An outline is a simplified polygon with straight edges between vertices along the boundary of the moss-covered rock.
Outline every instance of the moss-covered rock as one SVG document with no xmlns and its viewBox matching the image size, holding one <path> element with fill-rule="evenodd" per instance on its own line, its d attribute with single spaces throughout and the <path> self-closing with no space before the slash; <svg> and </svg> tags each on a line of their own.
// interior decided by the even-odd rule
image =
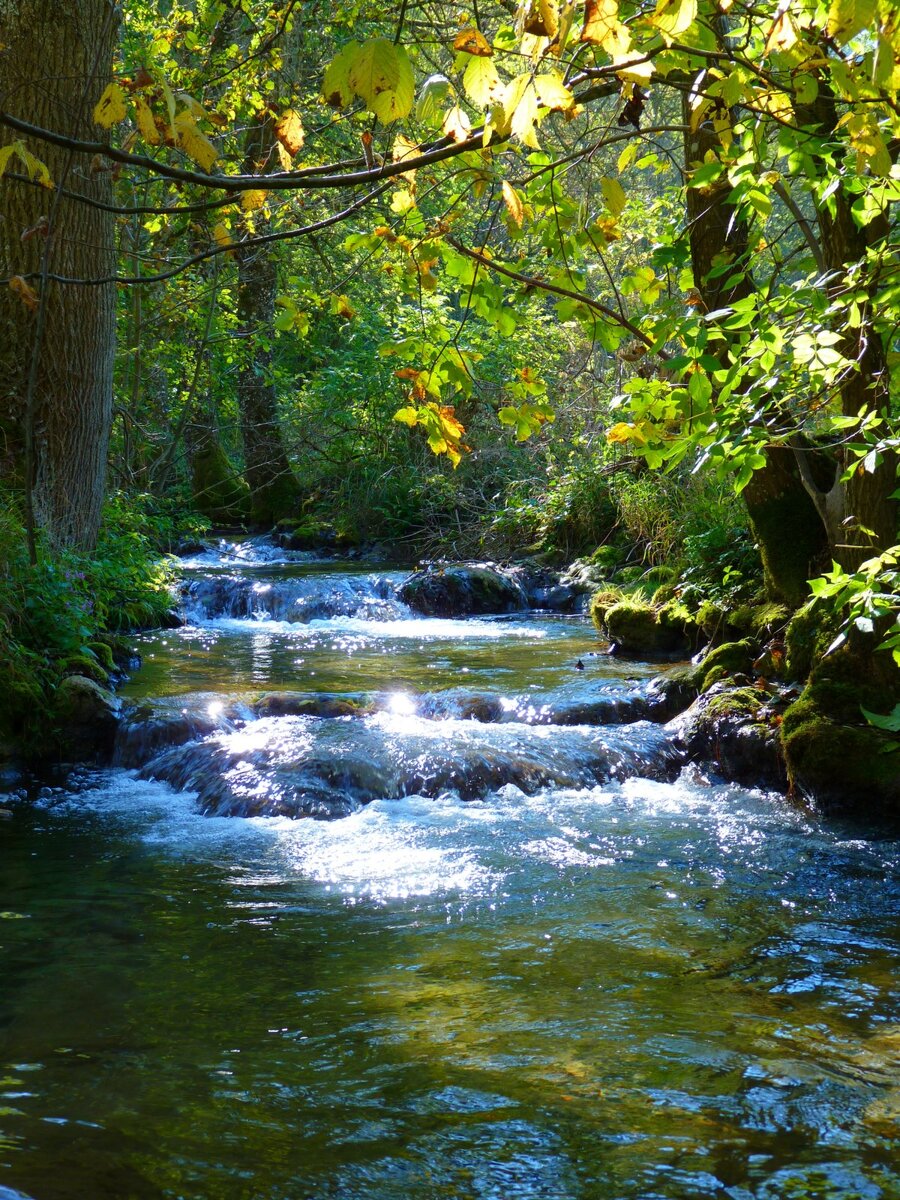
<svg viewBox="0 0 900 1200">
<path fill-rule="evenodd" d="M 693 762 L 714 764 L 725 778 L 750 786 L 763 786 L 784 790 L 787 785 L 787 776 L 780 742 L 778 717 L 768 692 L 754 687 L 736 686 L 726 680 L 716 683 L 701 695 L 674 724 L 688 759 Z"/>
<path fill-rule="evenodd" d="M 691 616 L 682 605 L 672 602 L 659 609 L 640 599 L 629 597 L 620 601 L 605 612 L 604 623 L 606 633 L 618 651 L 629 654 L 655 656 L 687 653 L 691 645 Z"/>
<path fill-rule="evenodd" d="M 310 518 L 300 520 L 287 519 L 280 521 L 275 528 L 274 539 L 278 545 L 285 549 L 299 551 L 325 551 L 338 548 L 338 536 L 335 528 L 331 523 Z"/>
<path fill-rule="evenodd" d="M 788 624 L 785 636 L 786 652 L 786 669 L 788 678 L 801 681 L 810 675 L 814 663 L 821 660 L 827 649 L 835 639 L 839 628 L 839 618 L 830 610 L 815 600 L 810 600 L 795 613 Z"/>
<path fill-rule="evenodd" d="M 42 757 L 60 756 L 65 759 L 77 761 L 92 760 L 106 760 L 111 756 L 120 719 L 121 704 L 112 693 L 92 679 L 79 675 L 70 675 L 62 680 L 54 695 L 49 723 L 53 733 L 50 739 L 36 748 Z"/>
<path fill-rule="evenodd" d="M 428 616 L 447 617 L 496 614 L 525 610 L 529 605 L 526 592 L 518 580 L 503 573 L 500 569 L 489 564 L 459 564 L 446 567 L 434 567 L 412 574 L 401 586 L 399 594 L 402 601 L 418 612 Z"/>
<path fill-rule="evenodd" d="M 112 646 L 106 642 L 102 641 L 93 641 L 88 644 L 88 649 L 92 652 L 106 672 L 110 673 L 114 671 L 116 667 Z"/>
<path fill-rule="evenodd" d="M 589 610 L 593 624 L 599 631 L 605 635 L 606 631 L 605 621 L 608 610 L 623 600 L 624 596 L 620 588 L 606 587 L 595 593 L 591 598 Z"/>
<path fill-rule="evenodd" d="M 59 668 L 61 676 L 83 676 L 103 686 L 107 685 L 109 681 L 109 673 L 100 663 L 97 658 L 92 652 L 70 655 L 60 663 Z"/>
<path fill-rule="evenodd" d="M 749 674 L 759 649 L 758 644 L 748 639 L 741 639 L 740 641 L 723 643 L 711 649 L 705 656 L 702 663 L 703 672 L 702 691 L 706 691 L 715 683 L 727 677 L 737 674 Z"/>
<path fill-rule="evenodd" d="M 833 653 L 814 659 L 808 681 L 799 699 L 786 710 L 781 731 L 785 756 L 792 785 L 829 809 L 863 815 L 886 812 L 900 817 L 900 736 L 869 725 L 862 710 L 889 714 L 900 701 L 900 673 L 890 654 L 876 649 L 876 637 L 851 630 L 846 642 Z M 815 655 L 833 630 L 804 613 L 802 622 L 792 623 L 789 657 L 794 669 L 803 664 L 808 653 Z"/>
</svg>

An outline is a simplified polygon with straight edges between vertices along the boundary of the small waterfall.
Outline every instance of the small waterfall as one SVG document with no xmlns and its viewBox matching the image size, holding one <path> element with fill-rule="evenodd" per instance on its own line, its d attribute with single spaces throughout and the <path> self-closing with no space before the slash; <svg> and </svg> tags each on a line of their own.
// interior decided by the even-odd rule
<svg viewBox="0 0 900 1200">
<path fill-rule="evenodd" d="M 219 618 L 248 620 L 263 619 L 302 623 L 340 616 L 371 620 L 397 620 L 411 615 L 410 609 L 397 598 L 397 582 L 389 576 L 375 574 L 363 575 L 310 575 L 291 578 L 229 574 L 210 574 L 187 580 L 182 587 L 182 601 L 186 617 L 193 623 L 201 623 Z"/>
</svg>

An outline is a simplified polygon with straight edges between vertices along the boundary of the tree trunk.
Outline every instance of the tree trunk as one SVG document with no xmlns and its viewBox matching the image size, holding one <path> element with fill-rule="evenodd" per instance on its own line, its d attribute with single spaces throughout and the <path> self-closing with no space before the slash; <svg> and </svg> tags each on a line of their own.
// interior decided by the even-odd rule
<svg viewBox="0 0 900 1200">
<path fill-rule="evenodd" d="M 273 378 L 273 347 L 277 270 L 275 258 L 269 248 L 258 246 L 239 254 L 238 271 L 238 335 L 242 340 L 238 394 L 245 459 L 245 476 L 251 490 L 251 520 L 259 525 L 271 525 L 280 518 L 294 514 L 299 507 L 300 489 L 286 455 L 278 419 L 276 391 Z M 265 119 L 248 131 L 244 173 L 269 170 L 276 149 L 271 119 Z"/>
<path fill-rule="evenodd" d="M 0 452 L 13 483 L 33 497 L 33 514 L 53 548 L 74 547 L 89 549 L 96 543 L 105 488 L 108 443 L 112 416 L 112 388 L 115 327 L 115 286 L 40 282 L 41 271 L 86 281 L 115 274 L 114 222 L 111 214 L 11 177 L 11 172 L 25 174 L 22 163 L 13 156 L 0 183 L 0 268 L 4 277 L 25 276 L 40 306 L 27 293 L 0 286 Z M 0 0 L 3 51 L 0 55 L 0 106 L 11 114 L 69 136 L 96 139 L 100 132 L 92 119 L 93 108 L 109 81 L 118 19 L 111 0 Z M 48 168 L 54 184 L 91 200 L 111 203 L 113 187 L 105 167 L 57 146 L 26 142 L 27 149 Z M 18 136 L 0 126 L 0 145 L 10 145 Z M 34 373 L 31 362 L 39 339 Z"/>
<path fill-rule="evenodd" d="M 836 482 L 828 499 L 837 523 L 836 538 L 832 547 L 833 557 L 847 570 L 857 569 L 862 561 L 896 544 L 898 537 L 898 504 L 892 497 L 897 485 L 897 461 L 890 453 L 873 471 L 859 469 L 845 482 Z M 847 331 L 838 349 L 859 368 L 847 374 L 839 387 L 842 415 L 856 418 L 864 407 L 890 417 L 889 373 L 884 343 L 875 327 L 871 309 L 873 301 L 862 309 L 860 328 Z M 864 262 L 869 248 L 883 241 L 891 234 L 887 221 L 878 217 L 865 228 L 857 224 L 851 209 L 853 198 L 841 186 L 817 209 L 825 267 L 836 275 L 834 287 L 842 290 L 846 273 L 852 265 Z M 817 127 L 826 138 L 836 130 L 839 118 L 834 97 L 821 81 L 815 104 L 797 111 L 798 125 Z"/>
<path fill-rule="evenodd" d="M 819 511 L 805 488 L 798 461 L 789 449 L 775 447 L 765 450 L 766 465 L 755 471 L 742 494 L 760 554 L 769 597 L 797 607 L 805 600 L 815 559 L 824 552 L 827 542 Z M 753 290 L 749 264 L 747 229 L 735 208 L 727 201 L 732 186 L 725 177 L 710 188 L 688 188 L 686 202 L 694 283 L 706 311 L 715 311 L 749 295 Z M 719 139 L 707 121 L 692 130 L 690 107 L 685 96 L 685 157 L 688 170 L 702 163 L 707 152 L 720 150 Z M 735 263 L 735 271 L 743 267 L 741 278 L 727 286 L 730 272 L 710 274 L 726 261 Z"/>
</svg>

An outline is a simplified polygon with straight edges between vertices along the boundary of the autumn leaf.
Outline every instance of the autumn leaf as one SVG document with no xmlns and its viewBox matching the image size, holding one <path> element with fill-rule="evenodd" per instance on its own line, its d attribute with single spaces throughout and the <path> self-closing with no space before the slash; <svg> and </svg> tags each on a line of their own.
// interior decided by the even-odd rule
<svg viewBox="0 0 900 1200">
<path fill-rule="evenodd" d="M 611 177 L 603 176 L 600 181 L 600 188 L 607 208 L 613 217 L 618 217 L 623 212 L 627 202 L 625 191 L 619 181 Z"/>
<path fill-rule="evenodd" d="M 479 57 L 489 57 L 493 55 L 493 50 L 480 31 L 475 28 L 466 28 L 459 33 L 454 40 L 453 47 L 455 51 Z"/>
<path fill-rule="evenodd" d="M 443 123 L 442 130 L 445 136 L 449 137 L 457 143 L 466 141 L 471 133 L 471 122 L 468 116 L 462 108 L 456 106 L 447 113 Z"/>
<path fill-rule="evenodd" d="M 383 37 L 366 42 L 353 57 L 348 74 L 348 82 L 354 93 L 362 99 L 370 111 L 385 124 L 406 117 L 412 109 L 415 96 L 414 74 L 406 51 Z"/>
<path fill-rule="evenodd" d="M 503 180 L 502 185 L 502 191 L 503 199 L 509 215 L 511 219 L 517 227 L 521 228 L 524 216 L 524 206 L 521 197 L 517 191 L 507 180 Z"/>
<path fill-rule="evenodd" d="M 621 57 L 629 51 L 631 43 L 630 31 L 619 19 L 619 11 L 618 0 L 587 0 L 584 23 L 581 34 L 581 41 L 599 45 L 612 58 Z"/>
<path fill-rule="evenodd" d="M 8 285 L 10 289 L 32 313 L 36 312 L 39 306 L 39 300 L 38 295 L 22 276 L 16 275 L 10 278 Z"/>
<path fill-rule="evenodd" d="M 487 107 L 492 101 L 501 87 L 501 80 L 492 59 L 488 57 L 473 56 L 466 68 L 463 78 L 463 87 L 466 94 L 473 103 L 481 108 Z"/>
<path fill-rule="evenodd" d="M 322 93 L 326 103 L 336 108 L 346 108 L 353 100 L 354 91 L 349 80 L 350 69 L 360 48 L 356 42 L 348 42 L 330 63 L 325 72 L 322 89 Z"/>
<path fill-rule="evenodd" d="M 267 197 L 267 191 L 263 189 L 250 189 L 243 192 L 241 196 L 241 207 L 246 212 L 250 212 L 255 211 L 263 207 Z"/>
<path fill-rule="evenodd" d="M 210 140 L 198 129 L 193 115 L 185 108 L 175 119 L 175 128 L 177 136 L 178 144 L 203 171 L 209 173 L 218 156 L 218 152 Z"/>
<path fill-rule="evenodd" d="M 347 296 L 343 295 L 333 296 L 331 301 L 330 308 L 331 313 L 338 316 L 347 321 L 353 319 L 356 314 L 356 310 L 354 309 Z"/>
<path fill-rule="evenodd" d="M 274 134 L 278 141 L 291 157 L 297 154 L 304 144 L 305 135 L 300 115 L 295 109 L 287 109 L 274 125 Z"/>
<path fill-rule="evenodd" d="M 648 19 L 650 24 L 657 28 L 667 45 L 672 43 L 678 36 L 686 31 L 697 17 L 697 0 L 658 0 L 656 8 Z"/>
<path fill-rule="evenodd" d="M 94 109 L 93 116 L 94 123 L 106 129 L 122 121 L 127 114 L 125 91 L 119 84 L 113 82 L 108 85 L 102 94 Z"/>
<path fill-rule="evenodd" d="M 142 96 L 134 97 L 134 108 L 135 122 L 142 138 L 149 145 L 158 145 L 162 140 L 151 109 L 147 101 Z"/>
</svg>

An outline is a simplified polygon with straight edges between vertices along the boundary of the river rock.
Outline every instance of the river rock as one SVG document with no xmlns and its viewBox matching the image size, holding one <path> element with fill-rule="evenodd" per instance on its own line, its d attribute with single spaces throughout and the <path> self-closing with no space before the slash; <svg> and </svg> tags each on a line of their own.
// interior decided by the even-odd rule
<svg viewBox="0 0 900 1200">
<path fill-rule="evenodd" d="M 56 690 L 54 698 L 52 716 L 58 753 L 64 758 L 78 760 L 106 760 L 112 753 L 121 716 L 121 703 L 112 693 L 93 680 L 76 674 L 63 679 Z"/>
<path fill-rule="evenodd" d="M 117 729 L 113 751 L 113 765 L 129 768 L 138 768 L 167 748 L 186 744 L 217 732 L 234 730 L 253 716 L 252 712 L 241 704 L 223 704 L 214 694 L 181 697 L 144 704 L 125 711 Z"/>
<path fill-rule="evenodd" d="M 527 609 L 529 605 L 527 593 L 519 581 L 492 564 L 458 564 L 444 567 L 430 567 L 409 577 L 400 587 L 400 599 L 415 611 L 427 616 L 447 618 L 474 615 L 503 614 Z"/>
<path fill-rule="evenodd" d="M 724 681 L 714 685 L 668 726 L 677 736 L 690 762 L 714 765 L 725 778 L 749 786 L 761 786 L 783 791 L 787 789 L 787 774 L 781 749 L 775 699 L 768 691 L 751 686 L 736 685 L 735 681 Z"/>
</svg>

